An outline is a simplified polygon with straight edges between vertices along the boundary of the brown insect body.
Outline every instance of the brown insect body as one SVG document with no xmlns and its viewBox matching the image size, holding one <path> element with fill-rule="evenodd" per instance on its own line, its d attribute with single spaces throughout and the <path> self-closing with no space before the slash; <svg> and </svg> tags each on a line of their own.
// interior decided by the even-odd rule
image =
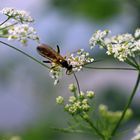
<svg viewBox="0 0 140 140">
<path fill-rule="evenodd" d="M 37 49 L 38 53 L 42 56 L 46 58 L 52 62 L 61 66 L 62 67 L 66 68 L 67 69 L 67 73 L 68 75 L 68 70 L 69 72 L 72 71 L 72 65 L 69 65 L 67 61 L 64 57 L 60 55 L 59 51 L 59 47 L 58 50 L 58 52 L 48 45 L 44 44 L 42 44 L 38 46 Z"/>
</svg>

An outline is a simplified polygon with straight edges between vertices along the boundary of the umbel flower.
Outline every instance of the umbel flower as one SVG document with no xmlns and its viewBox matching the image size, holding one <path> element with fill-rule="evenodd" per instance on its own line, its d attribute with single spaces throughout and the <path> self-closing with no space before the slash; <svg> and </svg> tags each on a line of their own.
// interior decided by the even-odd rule
<svg viewBox="0 0 140 140">
<path fill-rule="evenodd" d="M 36 32 L 34 28 L 29 26 L 28 24 L 21 24 L 19 25 L 13 26 L 9 28 L 8 33 L 8 40 L 17 40 L 21 42 L 23 44 L 27 44 L 28 39 L 34 40 L 38 40 L 39 39 Z"/>
<path fill-rule="evenodd" d="M 89 42 L 91 49 L 95 47 L 97 45 L 106 49 L 106 53 L 109 55 L 112 55 L 120 61 L 125 61 L 130 58 L 133 57 L 133 59 L 140 50 L 140 29 L 136 29 L 134 35 L 128 33 L 114 36 L 112 37 L 107 37 L 107 36 L 109 32 L 108 30 L 102 31 L 96 31 L 91 38 Z"/>
<path fill-rule="evenodd" d="M 78 71 L 82 70 L 83 66 L 87 64 L 91 63 L 95 60 L 91 57 L 89 57 L 89 53 L 84 51 L 84 49 L 81 49 L 77 51 L 78 52 L 73 53 L 68 56 L 66 56 L 66 60 L 68 63 L 68 64 L 72 66 L 72 69 L 70 73 L 72 74 L 74 72 L 80 72 Z M 63 68 L 59 65 L 53 62 L 51 62 L 51 65 L 50 74 L 53 79 L 55 79 L 54 84 L 55 86 L 59 81 L 59 80 L 62 76 L 63 72 Z"/>
<path fill-rule="evenodd" d="M 78 95 L 76 95 L 77 89 L 75 85 L 74 84 L 70 84 L 69 86 L 69 90 L 73 93 L 73 95 L 69 97 L 68 101 L 64 101 L 64 98 L 62 96 L 58 96 L 56 99 L 56 103 L 59 104 L 63 105 L 63 108 L 64 106 L 65 111 L 72 115 L 84 115 L 88 113 L 89 112 L 91 108 L 90 104 L 90 100 L 94 98 L 95 94 L 93 91 L 87 91 L 86 93 L 82 92 Z"/>
<path fill-rule="evenodd" d="M 34 21 L 32 17 L 25 11 L 21 10 L 17 10 L 13 8 L 5 8 L 1 10 L 1 13 L 7 16 L 7 19 L 3 22 L 0 24 L 0 37 L 3 38 L 7 38 L 9 42 L 9 40 L 15 40 L 20 41 L 21 44 L 26 45 L 27 45 L 29 39 L 34 40 L 38 42 L 39 42 L 39 38 L 37 34 L 37 33 L 34 28 L 30 26 L 30 23 Z"/>
<path fill-rule="evenodd" d="M 15 20 L 23 23 L 26 22 L 27 23 L 32 22 L 35 20 L 29 15 L 30 14 L 23 10 L 15 10 L 17 9 L 10 7 L 6 7 L 8 8 L 3 8 L 1 11 L 1 13 L 5 15 L 9 18 L 11 18 Z"/>
<path fill-rule="evenodd" d="M 63 71 L 62 67 L 54 63 L 51 63 L 50 74 L 50 75 L 54 80 L 54 85 L 58 84 L 60 78 L 62 77 Z"/>
<path fill-rule="evenodd" d="M 89 53 L 85 51 L 83 50 L 85 49 L 79 49 L 77 52 L 73 53 L 71 53 L 70 57 L 69 55 L 67 59 L 70 65 L 72 65 L 73 69 L 71 69 L 75 72 L 80 71 L 82 69 L 85 64 L 91 63 L 95 60 L 91 57 L 89 57 Z"/>
</svg>

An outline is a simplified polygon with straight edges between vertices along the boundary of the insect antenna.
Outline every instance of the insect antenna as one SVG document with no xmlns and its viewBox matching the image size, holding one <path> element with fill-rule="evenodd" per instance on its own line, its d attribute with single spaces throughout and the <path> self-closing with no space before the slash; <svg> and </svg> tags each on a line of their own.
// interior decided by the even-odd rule
<svg viewBox="0 0 140 140">
<path fill-rule="evenodd" d="M 60 48 L 57 44 L 57 53 L 60 54 Z"/>
</svg>

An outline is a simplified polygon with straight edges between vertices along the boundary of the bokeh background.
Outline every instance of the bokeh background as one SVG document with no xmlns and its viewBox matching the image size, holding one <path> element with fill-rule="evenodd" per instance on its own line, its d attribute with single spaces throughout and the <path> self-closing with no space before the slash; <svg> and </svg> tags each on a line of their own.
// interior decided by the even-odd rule
<svg viewBox="0 0 140 140">
<path fill-rule="evenodd" d="M 67 121 L 72 118 L 66 113 L 62 111 L 64 110 L 55 103 L 55 99 L 59 94 L 66 97 L 70 95 L 67 89 L 69 83 L 75 82 L 73 76 L 66 76 L 65 74 L 60 82 L 57 86 L 53 86 L 53 81 L 49 76 L 48 70 L 22 55 L 4 45 L 0 45 L 0 139 L 4 140 L 7 136 L 18 135 L 22 136 L 23 140 L 92 140 L 94 136 L 87 134 L 66 134 L 50 130 L 50 127 L 56 127 L 63 128 L 67 126 Z M 18 9 L 29 11 L 35 20 L 34 26 L 36 29 L 43 43 L 49 44 L 55 47 L 58 43 L 61 49 L 61 53 L 64 54 L 82 48 L 90 52 L 88 42 L 93 33 L 94 32 L 99 29 L 108 29 L 112 31 L 111 35 L 119 34 L 128 32 L 133 33 L 136 28 L 140 26 L 140 0 L 61 0 L 0 0 L 0 9 L 7 7 L 14 7 Z M 102 103 L 108 105 L 111 110 L 122 110 L 136 80 L 136 72 L 132 71 L 97 70 L 84 69 L 83 71 L 77 74 L 82 90 L 94 90 L 96 94 L 96 98 L 95 101 L 97 105 Z M 133 130 L 140 121 L 139 100 L 140 96 L 139 89 L 131 107 L 134 113 L 133 118 L 122 128 L 128 130 L 122 134 L 118 139 L 121 140 L 129 140 L 133 135 Z M 89 53 L 97 59 L 102 57 L 104 61 L 93 64 L 94 66 L 103 67 L 103 66 L 112 67 L 127 66 L 117 61 L 107 57 L 104 52 L 97 49 Z M 23 47 L 18 43 L 12 42 L 10 43 L 41 60 L 43 59 L 36 53 L 36 45 L 38 45 L 31 41 L 27 47 Z M 4 17 L 0 17 L 1 21 Z"/>
</svg>

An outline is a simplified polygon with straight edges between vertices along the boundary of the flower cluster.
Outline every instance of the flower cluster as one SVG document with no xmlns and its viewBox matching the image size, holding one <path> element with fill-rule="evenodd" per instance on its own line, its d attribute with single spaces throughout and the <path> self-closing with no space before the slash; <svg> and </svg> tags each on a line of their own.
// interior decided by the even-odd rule
<svg viewBox="0 0 140 140">
<path fill-rule="evenodd" d="M 72 115 L 84 115 L 89 112 L 90 108 L 91 108 L 90 103 L 90 99 L 94 98 L 95 94 L 93 91 L 88 91 L 85 93 L 81 92 L 80 95 L 76 95 L 77 88 L 76 87 L 74 84 L 70 84 L 69 86 L 69 90 L 73 93 L 73 96 L 70 96 L 68 100 L 68 103 L 66 103 L 64 102 L 64 98 L 62 96 L 58 96 L 56 99 L 57 104 L 62 104 L 64 107 L 65 111 L 71 114 Z"/>
<path fill-rule="evenodd" d="M 71 69 L 70 74 L 74 72 L 79 72 L 83 67 L 85 65 L 93 62 L 94 60 L 93 58 L 89 57 L 89 53 L 84 51 L 84 49 L 81 49 L 77 51 L 76 54 L 72 53 L 69 57 L 68 55 L 66 60 L 70 66 L 71 64 L 72 66 L 72 71 Z M 54 84 L 55 86 L 59 81 L 59 80 L 61 77 L 63 72 L 63 68 L 57 64 L 52 62 L 51 61 L 51 65 L 50 74 L 53 79 L 55 79 Z"/>
<path fill-rule="evenodd" d="M 95 46 L 99 43 L 103 42 L 105 37 L 107 36 L 110 31 L 108 30 L 100 31 L 102 30 L 97 30 L 92 36 L 90 40 L 89 41 L 90 47 L 91 49 L 95 47 L 93 46 Z"/>
<path fill-rule="evenodd" d="M 140 29 L 137 29 L 134 34 L 134 35 L 128 33 L 114 36 L 112 37 L 106 37 L 108 33 L 105 29 L 105 31 L 98 31 L 95 33 L 94 33 L 89 42 L 89 43 L 92 49 L 94 47 L 97 45 L 106 49 L 107 51 L 105 52 L 109 55 L 112 55 L 120 61 L 124 61 L 128 59 L 128 58 L 135 57 L 136 53 L 140 51 Z"/>
<path fill-rule="evenodd" d="M 139 124 L 135 130 L 134 131 L 135 135 L 132 139 L 131 137 L 131 140 L 140 140 L 140 126 Z"/>
<path fill-rule="evenodd" d="M 54 63 L 51 63 L 50 75 L 55 81 L 54 80 L 54 85 L 56 85 L 59 81 L 59 80 L 62 76 L 62 67 Z"/>
<path fill-rule="evenodd" d="M 1 10 L 1 13 L 7 15 L 5 16 L 9 16 L 8 17 L 5 21 L 0 24 L 0 37 L 7 38 L 9 39 L 7 40 L 15 40 L 20 41 L 21 44 L 26 45 L 27 45 L 28 39 L 34 40 L 38 42 L 39 42 L 39 38 L 34 28 L 30 26 L 30 23 L 33 22 L 33 18 L 25 11 L 21 10 L 17 10 L 13 8 L 5 8 Z"/>
<path fill-rule="evenodd" d="M 0 12 L 5 15 L 9 17 L 7 18 L 11 18 L 22 23 L 27 22 L 32 22 L 35 20 L 29 15 L 30 14 L 23 10 L 17 10 L 13 8 L 7 7 L 8 8 L 3 8 Z"/>
<path fill-rule="evenodd" d="M 21 24 L 19 25 L 13 26 L 9 28 L 8 33 L 8 40 L 17 40 L 21 42 L 22 44 L 26 44 L 28 40 L 28 39 L 37 40 L 39 39 L 36 32 L 34 28 L 29 26 L 28 24 Z"/>
<path fill-rule="evenodd" d="M 99 106 L 99 112 L 100 116 L 101 116 L 105 119 L 107 119 L 105 120 L 113 124 L 117 123 L 120 118 L 122 115 L 122 111 L 118 111 L 114 112 L 113 111 L 109 111 L 107 106 L 102 104 Z M 126 113 L 124 117 L 123 121 L 127 121 L 132 115 L 132 110 L 131 109 L 127 109 Z"/>
<path fill-rule="evenodd" d="M 84 49 L 82 49 L 78 50 L 76 53 L 72 53 L 67 59 L 70 65 L 72 65 L 73 69 L 71 70 L 76 71 L 80 71 L 83 67 L 85 64 L 91 63 L 95 60 L 93 58 L 89 57 L 89 53 L 84 51 Z"/>
</svg>

